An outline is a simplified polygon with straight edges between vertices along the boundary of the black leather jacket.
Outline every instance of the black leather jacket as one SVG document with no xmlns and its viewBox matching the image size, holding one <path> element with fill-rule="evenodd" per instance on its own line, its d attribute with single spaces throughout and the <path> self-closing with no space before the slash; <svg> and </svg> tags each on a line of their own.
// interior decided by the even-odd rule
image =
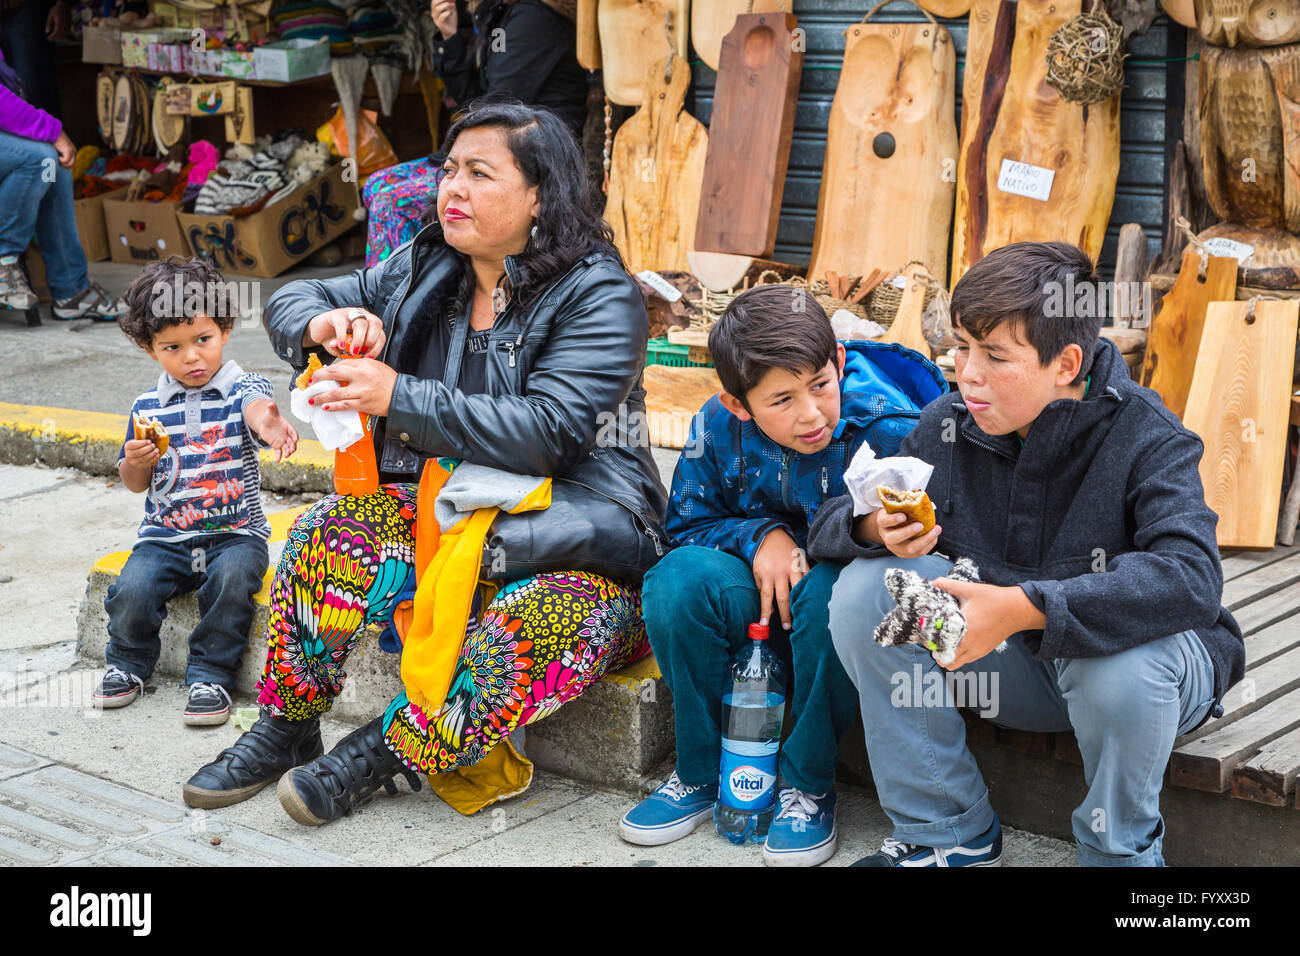
<svg viewBox="0 0 1300 956">
<path fill-rule="evenodd" d="M 381 471 L 412 472 L 419 456 L 445 456 L 520 473 L 574 481 L 634 514 L 635 522 L 617 522 L 588 543 L 602 557 L 624 555 L 628 565 L 651 563 L 668 548 L 662 526 L 667 496 L 648 446 L 632 442 L 648 433 L 642 377 L 649 321 L 639 289 L 616 258 L 607 252 L 591 252 L 551 283 L 526 309 L 507 304 L 491 328 L 484 394 L 465 395 L 455 388 L 468 330 L 468 315 L 456 317 L 443 381 L 398 374 L 387 418 L 374 420 Z M 393 365 L 415 318 L 454 292 L 458 261 L 437 235 L 437 224 L 427 227 L 377 266 L 326 280 L 307 279 L 290 282 L 269 298 L 262 318 L 276 353 L 300 371 L 308 361 L 301 341 L 311 317 L 336 308 L 364 307 L 382 318 L 387 337 L 382 359 Z M 516 265 L 509 256 L 504 262 L 508 276 Z M 572 539 L 561 550 L 572 551 Z"/>
</svg>

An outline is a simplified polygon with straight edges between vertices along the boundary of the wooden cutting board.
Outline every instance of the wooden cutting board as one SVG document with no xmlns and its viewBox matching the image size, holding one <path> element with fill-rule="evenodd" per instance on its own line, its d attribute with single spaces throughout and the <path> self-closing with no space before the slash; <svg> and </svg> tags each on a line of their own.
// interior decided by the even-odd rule
<svg viewBox="0 0 1300 956">
<path fill-rule="evenodd" d="M 969 12 L 973 0 L 916 0 L 918 5 L 937 16 L 949 18 L 956 18 L 964 16 Z"/>
<path fill-rule="evenodd" d="M 961 274 L 956 264 L 966 261 L 968 250 L 979 240 L 974 227 L 987 221 L 987 193 L 983 174 L 987 161 L 987 142 L 997 116 L 997 107 L 1005 91 L 1014 37 L 1017 6 L 1013 0 L 974 0 L 970 12 L 966 56 L 964 67 L 961 132 L 958 163 L 952 247 L 953 270 L 950 279 L 950 287 L 955 285 Z"/>
<path fill-rule="evenodd" d="M 791 14 L 756 13 L 736 17 L 734 27 L 723 40 L 709 132 L 708 146 L 694 246 L 698 250 L 770 258 L 774 248 L 790 150 L 804 53 L 795 49 L 797 18 Z"/>
<path fill-rule="evenodd" d="M 600 0 L 597 19 L 602 63 L 602 75 L 606 93 L 612 102 L 627 106 L 637 106 L 643 102 L 647 72 L 651 65 L 661 61 L 671 48 L 683 59 L 688 55 L 689 0 Z M 673 42 L 670 46 L 665 24 L 665 13 L 671 16 Z"/>
<path fill-rule="evenodd" d="M 700 59 L 713 70 L 721 73 L 719 65 L 723 40 L 732 29 L 737 17 L 748 14 L 775 13 L 782 11 L 782 0 L 753 0 L 751 11 L 750 0 L 696 0 L 691 9 L 691 43 Z M 790 10 L 793 4 L 785 2 L 785 9 Z"/>
<path fill-rule="evenodd" d="M 1188 249 L 1184 253 L 1177 281 L 1163 299 L 1151 322 L 1140 382 L 1158 393 L 1167 408 L 1180 418 L 1184 416 L 1201 342 L 1206 313 L 1211 302 L 1235 300 L 1238 261 L 1224 257 L 1209 257 L 1204 283 L 1199 278 L 1200 254 L 1194 249 Z"/>
<path fill-rule="evenodd" d="M 1296 300 L 1259 300 L 1254 302 L 1254 321 L 1248 318 L 1250 302 L 1211 302 L 1204 326 L 1184 421 L 1206 444 L 1199 471 L 1208 504 L 1220 517 L 1217 536 L 1220 548 L 1272 549 L 1276 535 L 1300 303 Z"/>
<path fill-rule="evenodd" d="M 974 56 L 968 59 L 964 103 L 976 105 L 964 122 L 963 150 L 959 168 L 952 283 L 989 251 L 1017 241 L 1065 240 L 1079 246 L 1095 260 L 1099 256 L 1114 198 L 1120 155 L 1120 96 L 1086 107 L 1063 100 L 1045 81 L 1047 44 L 1054 31 L 1081 11 L 1082 0 L 1020 0 L 1016 5 L 993 0 L 975 0 L 971 16 L 972 45 L 983 44 L 982 62 Z M 1040 188 L 1036 199 L 1013 191 L 1023 189 Z M 1014 30 L 1004 19 L 1014 11 Z M 1011 39 L 1010 58 L 1006 57 L 1007 42 Z"/>
<path fill-rule="evenodd" d="M 867 275 L 874 267 L 897 268 L 911 260 L 922 260 L 934 277 L 945 277 L 955 187 L 953 169 L 958 146 L 954 115 L 956 55 L 947 29 L 927 21 L 919 23 L 863 23 L 848 27 L 843 67 L 832 105 L 809 275 L 819 277 L 831 270 L 843 275 Z"/>
<path fill-rule="evenodd" d="M 647 269 L 656 271 L 687 270 L 687 256 L 694 239 L 708 140 L 706 127 L 683 109 L 691 74 L 685 58 L 672 56 L 670 81 L 664 79 L 666 59 L 649 66 L 644 84 L 645 96 L 641 108 L 619 128 L 614 140 L 605 217 L 614 231 L 615 243 L 632 274 Z"/>
<path fill-rule="evenodd" d="M 691 420 L 709 398 L 723 389 L 713 368 L 684 368 L 650 365 L 645 368 L 643 383 L 646 390 L 646 402 L 650 444 L 665 448 L 683 448 L 688 440 Z"/>
<path fill-rule="evenodd" d="M 576 33 L 576 57 L 583 68 L 587 70 L 601 70 L 601 53 L 597 14 L 598 0 L 577 0 L 575 21 Z"/>
<path fill-rule="evenodd" d="M 1160 0 L 1163 9 L 1171 19 L 1185 27 L 1196 29 L 1197 24 L 1194 6 L 1194 0 Z"/>
</svg>

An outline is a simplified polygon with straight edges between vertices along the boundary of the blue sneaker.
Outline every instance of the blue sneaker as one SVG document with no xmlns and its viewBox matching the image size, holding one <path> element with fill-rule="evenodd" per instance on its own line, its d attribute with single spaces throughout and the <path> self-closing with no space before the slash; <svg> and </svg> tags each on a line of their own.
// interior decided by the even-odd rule
<svg viewBox="0 0 1300 956">
<path fill-rule="evenodd" d="M 889 838 L 885 840 L 877 853 L 857 861 L 851 866 L 874 867 L 935 867 L 1000 866 L 1002 856 L 1002 837 L 1000 823 L 995 816 L 992 826 L 980 836 L 953 848 L 937 848 L 906 843 Z"/>
<path fill-rule="evenodd" d="M 718 796 L 718 787 L 716 783 L 695 787 L 683 785 L 675 771 L 658 789 L 625 814 L 619 824 L 619 836 L 627 842 L 644 846 L 657 846 L 672 842 L 688 835 L 701 823 L 712 818 L 713 808 Z"/>
<path fill-rule="evenodd" d="M 792 787 L 781 789 L 778 795 L 779 809 L 770 826 L 763 851 L 764 863 L 774 866 L 813 866 L 823 863 L 834 855 L 837 848 L 836 795 L 833 789 L 820 796 L 808 794 Z"/>
</svg>

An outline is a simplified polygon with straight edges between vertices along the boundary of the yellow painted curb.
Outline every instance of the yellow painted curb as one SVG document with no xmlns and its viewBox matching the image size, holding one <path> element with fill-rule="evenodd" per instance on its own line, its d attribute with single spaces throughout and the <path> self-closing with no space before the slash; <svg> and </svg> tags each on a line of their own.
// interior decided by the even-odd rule
<svg viewBox="0 0 1300 956">
<path fill-rule="evenodd" d="M 130 415 L 124 415 L 45 406 L 0 403 L 0 429 L 7 429 L 29 435 L 44 442 L 83 443 L 89 441 L 105 441 L 120 445 L 125 436 Z M 321 468 L 332 473 L 335 455 L 313 439 L 302 439 L 292 457 L 282 464 Z M 261 466 L 277 465 L 275 451 L 262 450 L 258 455 Z"/>
</svg>

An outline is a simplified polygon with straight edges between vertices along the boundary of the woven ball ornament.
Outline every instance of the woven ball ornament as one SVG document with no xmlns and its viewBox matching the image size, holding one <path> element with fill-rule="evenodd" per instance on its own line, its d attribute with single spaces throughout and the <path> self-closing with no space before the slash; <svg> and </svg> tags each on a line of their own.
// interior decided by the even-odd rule
<svg viewBox="0 0 1300 956">
<path fill-rule="evenodd" d="M 1102 10 L 1097 13 L 1081 13 L 1063 24 L 1050 38 L 1046 58 L 1046 81 L 1067 101 L 1085 105 L 1105 101 L 1122 90 L 1124 77 L 1123 62 L 1125 58 L 1122 27 Z"/>
</svg>

